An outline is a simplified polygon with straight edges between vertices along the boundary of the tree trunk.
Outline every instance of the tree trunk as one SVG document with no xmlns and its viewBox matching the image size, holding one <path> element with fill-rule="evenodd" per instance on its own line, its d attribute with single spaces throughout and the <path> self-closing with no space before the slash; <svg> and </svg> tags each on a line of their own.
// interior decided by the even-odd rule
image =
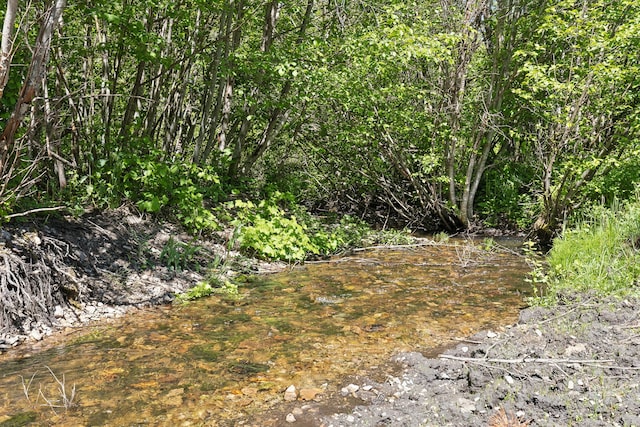
<svg viewBox="0 0 640 427">
<path fill-rule="evenodd" d="M 0 174 L 4 175 L 8 157 L 15 141 L 15 135 L 21 123 L 33 100 L 41 88 L 42 82 L 46 75 L 47 62 L 49 58 L 50 46 L 53 33 L 61 18 L 67 0 L 56 0 L 47 13 L 36 40 L 31 62 L 25 81 L 21 90 L 13 112 L 6 125 L 4 130 L 0 136 Z"/>
<path fill-rule="evenodd" d="M 0 45 L 0 99 L 2 98 L 4 89 L 9 79 L 9 69 L 11 61 L 13 44 L 12 35 L 16 17 L 18 1 L 16 0 L 8 0 L 2 32 L 2 39 Z"/>
</svg>

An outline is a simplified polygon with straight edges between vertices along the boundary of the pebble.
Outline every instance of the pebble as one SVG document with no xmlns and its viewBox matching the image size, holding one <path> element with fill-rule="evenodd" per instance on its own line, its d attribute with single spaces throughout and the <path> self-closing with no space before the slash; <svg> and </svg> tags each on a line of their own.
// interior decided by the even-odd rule
<svg viewBox="0 0 640 427">
<path fill-rule="evenodd" d="M 346 395 L 352 394 L 358 391 L 360 387 L 357 385 L 353 384 L 349 384 L 341 389 L 341 394 L 344 396 L 348 396 Z"/>
<path fill-rule="evenodd" d="M 509 385 L 513 385 L 515 382 L 513 378 L 509 375 L 505 375 L 504 378 Z"/>
<path fill-rule="evenodd" d="M 463 414 L 468 414 L 476 411 L 476 407 L 474 402 L 468 399 L 462 397 L 457 400 L 457 404 L 460 410 Z"/>
<path fill-rule="evenodd" d="M 33 340 L 38 341 L 42 340 L 43 336 L 42 335 L 38 330 L 35 329 L 31 331 L 29 335 Z"/>
<path fill-rule="evenodd" d="M 296 420 L 295 416 L 291 413 L 290 413 L 286 415 L 286 420 L 288 423 L 292 423 L 296 422 Z"/>
<path fill-rule="evenodd" d="M 498 334 L 492 331 L 488 331 L 486 336 L 488 337 L 486 338 L 495 338 L 499 335 Z"/>
<path fill-rule="evenodd" d="M 324 390 L 319 388 L 302 388 L 299 392 L 299 396 L 301 400 L 303 400 L 307 401 L 316 399 L 316 397 L 324 392 Z"/>
<path fill-rule="evenodd" d="M 64 318 L 65 315 L 64 310 L 60 305 L 56 305 L 54 309 L 54 317 L 60 319 L 60 318 Z"/>
<path fill-rule="evenodd" d="M 284 396 L 284 400 L 289 402 L 294 401 L 297 399 L 297 391 L 295 386 L 294 385 L 290 385 L 285 391 Z"/>
</svg>

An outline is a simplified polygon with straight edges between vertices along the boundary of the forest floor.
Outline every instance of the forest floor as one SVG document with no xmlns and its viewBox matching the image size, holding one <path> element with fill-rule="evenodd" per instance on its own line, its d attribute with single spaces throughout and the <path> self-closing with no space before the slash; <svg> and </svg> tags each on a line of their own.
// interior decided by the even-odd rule
<svg viewBox="0 0 640 427">
<path fill-rule="evenodd" d="M 495 426 L 640 426 L 640 334 L 639 299 L 603 299 L 587 295 L 576 295 L 551 308 L 534 307 L 521 311 L 519 323 L 492 331 L 485 331 L 462 340 L 456 347 L 427 354 L 397 353 L 387 366 L 379 368 L 364 377 L 345 378 L 342 391 L 310 402 L 285 402 L 258 421 L 248 421 L 242 425 L 319 427 L 340 426 Z M 37 320 L 26 316 L 0 328 L 0 351 L 27 341 L 37 341 L 59 330 L 118 316 L 138 307 L 170 302 L 177 293 L 183 292 L 206 278 L 207 272 L 194 268 L 216 257 L 225 267 L 224 274 L 269 272 L 282 270 L 287 265 L 265 263 L 245 258 L 225 246 L 226 236 L 220 235 L 204 240 L 195 240 L 171 224 L 150 222 L 125 208 L 104 214 L 86 215 L 81 218 L 51 218 L 46 221 L 33 221 L 1 228 L 2 257 L 16 249 L 23 259 L 28 252 L 52 278 L 50 287 L 59 293 Z M 50 262 L 54 255 L 65 263 Z"/>
</svg>

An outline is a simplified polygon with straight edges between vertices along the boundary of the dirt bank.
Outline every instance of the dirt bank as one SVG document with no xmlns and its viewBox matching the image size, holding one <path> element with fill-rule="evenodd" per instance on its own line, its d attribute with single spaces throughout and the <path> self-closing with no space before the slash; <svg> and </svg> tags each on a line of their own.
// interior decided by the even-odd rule
<svg viewBox="0 0 640 427">
<path fill-rule="evenodd" d="M 454 348 L 443 352 L 439 357 L 428 358 L 418 353 L 397 353 L 392 362 L 400 371 L 388 374 L 384 380 L 378 379 L 385 374 L 377 371 L 371 377 L 353 378 L 345 382 L 342 393 L 312 405 L 292 405 L 282 414 L 278 425 L 285 425 L 287 415 L 292 425 L 317 426 L 392 426 L 396 427 L 437 426 L 640 426 L 640 322 L 637 299 L 602 300 L 592 297 L 572 300 L 553 308 L 531 308 L 523 311 L 517 324 L 494 331 L 484 331 L 466 339 Z M 334 410 L 339 407 L 351 409 Z"/>
<path fill-rule="evenodd" d="M 116 210 L 86 214 L 80 217 L 64 216 L 33 218 L 22 222 L 7 224 L 0 228 L 0 261 L 4 265 L 0 277 L 0 352 L 19 345 L 26 341 L 39 341 L 57 331 L 119 316 L 133 309 L 171 302 L 177 294 L 184 292 L 207 278 L 214 267 L 219 275 L 231 276 L 238 273 L 263 273 L 282 270 L 287 265 L 278 263 L 267 263 L 244 257 L 227 247 L 227 235 L 223 232 L 195 238 L 171 223 L 152 220 L 133 210 L 124 207 Z"/>
</svg>

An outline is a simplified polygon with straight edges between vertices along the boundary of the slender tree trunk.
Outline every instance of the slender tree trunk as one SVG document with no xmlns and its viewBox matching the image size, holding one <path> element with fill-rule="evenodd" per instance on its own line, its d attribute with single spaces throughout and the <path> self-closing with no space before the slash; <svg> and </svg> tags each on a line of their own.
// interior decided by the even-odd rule
<svg viewBox="0 0 640 427">
<path fill-rule="evenodd" d="M 61 19 L 66 0 L 56 0 L 54 4 L 48 9 L 36 40 L 31 62 L 25 81 L 21 90 L 13 112 L 6 125 L 4 130 L 0 136 L 0 174 L 4 174 L 7 163 L 8 156 L 15 141 L 15 135 L 26 113 L 41 87 L 43 79 L 46 78 L 47 64 L 49 57 L 51 41 L 54 31 Z"/>
<path fill-rule="evenodd" d="M 9 79 L 9 70 L 12 57 L 13 40 L 12 39 L 17 11 L 18 1 L 16 0 L 8 0 L 5 15 L 2 32 L 2 39 L 0 45 L 0 99 L 2 98 L 5 87 Z"/>
</svg>

